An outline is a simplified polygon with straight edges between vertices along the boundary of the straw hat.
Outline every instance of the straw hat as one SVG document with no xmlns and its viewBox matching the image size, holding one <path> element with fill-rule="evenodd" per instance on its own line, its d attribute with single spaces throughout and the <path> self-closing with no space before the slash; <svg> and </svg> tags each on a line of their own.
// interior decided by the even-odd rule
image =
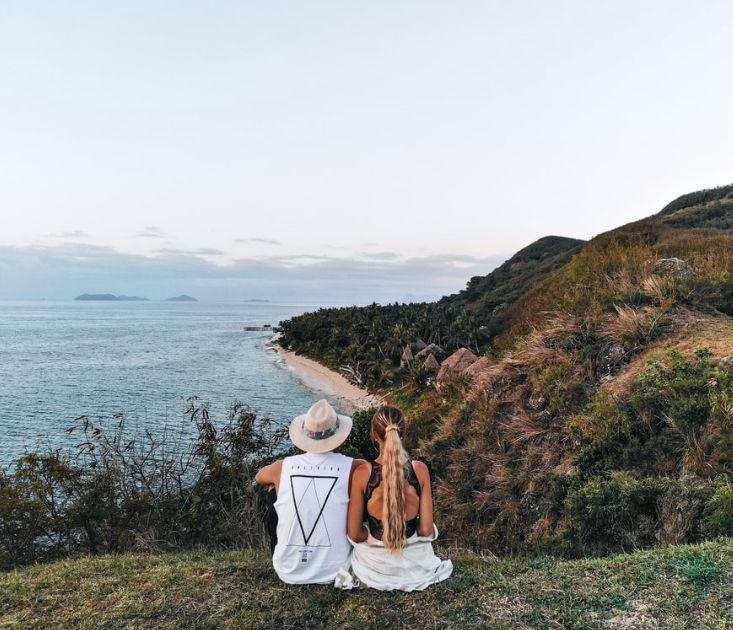
<svg viewBox="0 0 733 630">
<path fill-rule="evenodd" d="M 335 449 L 345 441 L 352 429 L 352 418 L 347 416 L 337 414 L 331 405 L 323 398 L 314 404 L 307 413 L 296 417 L 291 423 L 289 431 L 291 440 L 295 446 L 304 451 L 314 453 L 324 453 Z"/>
</svg>

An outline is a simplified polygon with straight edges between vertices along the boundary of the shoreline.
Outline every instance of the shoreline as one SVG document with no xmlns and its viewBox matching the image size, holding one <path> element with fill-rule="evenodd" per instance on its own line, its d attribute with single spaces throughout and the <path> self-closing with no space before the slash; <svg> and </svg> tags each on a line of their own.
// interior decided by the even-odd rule
<svg viewBox="0 0 733 630">
<path fill-rule="evenodd" d="M 274 337 L 265 344 L 265 350 L 274 352 L 277 356 L 277 363 L 284 369 L 290 371 L 297 380 L 309 389 L 324 395 L 339 412 L 350 414 L 355 412 L 384 404 L 383 399 L 379 396 L 359 387 L 337 372 L 309 358 L 284 349 L 277 344 L 277 339 Z"/>
</svg>

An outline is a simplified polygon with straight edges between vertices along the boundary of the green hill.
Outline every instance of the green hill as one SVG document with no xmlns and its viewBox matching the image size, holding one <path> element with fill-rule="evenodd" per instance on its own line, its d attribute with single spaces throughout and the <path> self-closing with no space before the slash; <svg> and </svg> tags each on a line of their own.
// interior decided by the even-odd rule
<svg viewBox="0 0 733 630">
<path fill-rule="evenodd" d="M 733 231 L 733 185 L 729 185 L 687 194 L 679 197 L 663 208 L 655 217 L 668 224 L 677 227 L 709 227 Z"/>
<path fill-rule="evenodd" d="M 494 311 L 513 302 L 530 287 L 556 269 L 567 263 L 573 255 L 581 249 L 585 241 L 557 236 L 547 236 L 538 240 L 519 251 L 497 268 L 485 276 L 477 276 L 470 279 L 465 289 L 456 294 L 442 298 L 439 303 L 456 307 L 464 307 L 473 312 L 484 311 Z"/>
<path fill-rule="evenodd" d="M 282 584 L 276 578 L 264 552 L 240 552 L 107 556 L 66 561 L 0 574 L 0 626 L 24 628 L 71 627 L 125 627 L 358 628 L 455 628 L 482 627 L 518 629 L 543 627 L 690 628 L 728 627 L 733 621 L 729 597 L 733 586 L 733 543 L 728 538 L 712 542 L 592 560 L 564 561 L 544 557 L 528 560 L 500 559 L 463 553 L 451 555 L 456 569 L 453 578 L 418 594 L 382 593 L 369 590 L 341 592 L 325 586 L 294 587 Z"/>
<path fill-rule="evenodd" d="M 280 323 L 281 345 L 338 369 L 344 366 L 360 374 L 360 383 L 378 387 L 393 383 L 404 345 L 417 339 L 439 345 L 447 353 L 465 345 L 479 352 L 486 350 L 495 336 L 507 327 L 506 310 L 522 295 L 555 270 L 563 266 L 581 249 L 583 241 L 548 235 L 521 250 L 489 274 L 472 278 L 464 290 L 433 303 L 374 305 L 363 307 L 329 308 L 305 314 Z"/>
<path fill-rule="evenodd" d="M 600 555 L 626 549 L 697 541 L 733 532 L 733 233 L 733 186 L 683 195 L 653 216 L 604 233 L 584 244 L 555 238 L 535 243 L 486 277 L 472 280 L 465 291 L 430 305 L 396 305 L 305 314 L 292 329 L 286 322 L 284 339 L 295 349 L 329 363 L 368 366 L 368 383 L 382 385 L 388 398 L 405 409 L 412 421 L 407 443 L 432 462 L 437 481 L 436 502 L 438 521 L 455 543 L 503 553 L 520 552 Z M 439 343 L 447 352 L 460 345 L 489 354 L 479 369 L 458 376 L 438 393 L 417 367 L 399 368 L 400 348 L 419 339 Z"/>
</svg>

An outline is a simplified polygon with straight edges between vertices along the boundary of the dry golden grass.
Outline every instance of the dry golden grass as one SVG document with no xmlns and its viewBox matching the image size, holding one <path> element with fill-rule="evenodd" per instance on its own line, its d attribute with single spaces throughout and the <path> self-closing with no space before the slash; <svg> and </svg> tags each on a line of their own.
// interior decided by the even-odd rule
<svg viewBox="0 0 733 630">
<path fill-rule="evenodd" d="M 541 541 L 561 531 L 563 524 L 551 504 L 553 478 L 574 473 L 573 461 L 585 439 L 614 439 L 629 434 L 628 417 L 620 412 L 620 403 L 630 394 L 632 385 L 653 360 L 664 360 L 672 349 L 689 358 L 704 346 L 718 359 L 733 355 L 733 320 L 712 308 L 730 281 L 733 270 L 733 234 L 711 229 L 678 229 L 651 219 L 632 224 L 595 238 L 569 263 L 519 299 L 507 312 L 513 327 L 497 342 L 504 356 L 475 373 L 464 403 L 444 417 L 433 439 L 423 447 L 426 455 L 444 463 L 444 474 L 436 492 L 439 516 L 465 543 L 512 551 L 526 546 L 527 540 Z M 716 469 L 713 444 L 719 436 L 711 428 L 686 435 L 679 461 L 659 462 L 659 471 L 710 476 Z M 660 506 L 659 541 L 666 544 L 682 540 L 689 527 L 685 515 Z M 672 257 L 682 258 L 690 268 L 671 273 L 657 273 L 656 261 Z"/>
<path fill-rule="evenodd" d="M 733 356 L 733 320 L 729 317 L 717 314 L 705 314 L 686 309 L 677 309 L 672 316 L 674 331 L 671 336 L 659 339 L 652 343 L 630 363 L 602 386 L 618 398 L 627 397 L 635 379 L 645 370 L 651 361 L 664 361 L 672 350 L 690 359 L 699 348 L 709 348 L 715 357 L 723 358 Z"/>
</svg>

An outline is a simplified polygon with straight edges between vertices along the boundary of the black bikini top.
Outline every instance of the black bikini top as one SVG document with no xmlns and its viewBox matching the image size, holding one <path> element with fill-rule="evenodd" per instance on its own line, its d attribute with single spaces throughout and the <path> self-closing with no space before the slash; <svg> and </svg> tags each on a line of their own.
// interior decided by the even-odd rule
<svg viewBox="0 0 733 630">
<path fill-rule="evenodd" d="M 368 503 L 374 491 L 380 484 L 382 480 L 382 464 L 375 462 L 371 462 L 372 470 L 367 485 L 365 493 L 365 519 L 368 525 L 370 533 L 377 538 L 380 538 L 383 531 L 382 521 L 369 514 L 368 509 Z M 421 486 L 416 474 L 411 460 L 408 460 L 405 468 L 406 482 L 414 488 L 418 496 L 421 497 Z M 406 531 L 406 537 L 410 537 L 417 531 L 417 527 L 419 520 L 419 514 L 412 519 L 405 521 Z"/>
</svg>

